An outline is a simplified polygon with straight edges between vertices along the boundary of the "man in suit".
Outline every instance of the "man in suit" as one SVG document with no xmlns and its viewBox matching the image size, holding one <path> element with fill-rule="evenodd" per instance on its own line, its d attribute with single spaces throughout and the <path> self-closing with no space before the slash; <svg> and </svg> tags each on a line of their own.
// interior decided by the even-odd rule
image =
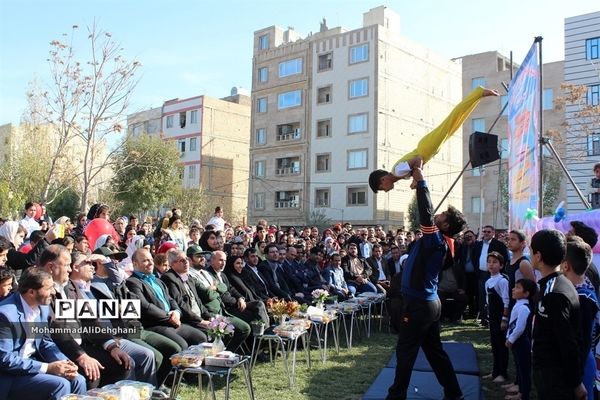
<svg viewBox="0 0 600 400">
<path fill-rule="evenodd" d="M 394 275 L 398 273 L 402 274 L 402 264 L 400 261 L 401 255 L 401 251 L 399 247 L 393 244 L 390 249 L 391 257 L 387 262 L 387 272 L 390 282 Z"/>
<path fill-rule="evenodd" d="M 252 290 L 256 298 L 264 301 L 273 297 L 269 291 L 265 281 L 259 272 L 257 267 L 259 262 L 259 258 L 254 248 L 247 248 L 244 253 L 244 260 L 246 264 L 244 270 L 247 271 L 245 284 Z"/>
<path fill-rule="evenodd" d="M 207 329 L 210 319 L 217 314 L 211 314 L 203 304 L 200 297 L 197 292 L 197 285 L 194 278 L 189 273 L 189 264 L 186 255 L 183 251 L 177 250 L 168 253 L 169 264 L 172 268 L 164 274 L 161 278 L 166 285 L 172 297 L 179 305 L 182 312 L 182 320 L 192 325 L 202 329 Z M 249 325 L 237 318 L 228 316 L 232 324 L 235 328 L 232 336 L 226 344 L 228 350 L 235 352 L 248 335 L 250 331 Z"/>
<path fill-rule="evenodd" d="M 508 250 L 505 244 L 495 238 L 495 228 L 490 225 L 485 225 L 482 230 L 482 240 L 476 242 L 472 252 L 472 259 L 475 269 L 478 274 L 478 301 L 479 317 L 483 326 L 487 326 L 487 312 L 485 304 L 486 295 L 485 288 L 485 283 L 490 276 L 490 274 L 487 269 L 487 255 L 493 251 L 500 253 L 503 257 L 506 263 L 502 267 L 502 271 L 510 262 Z"/>
<path fill-rule="evenodd" d="M 270 244 L 265 247 L 266 259 L 258 265 L 258 270 L 267 286 L 269 292 L 273 294 L 273 296 L 286 300 L 292 300 L 292 294 L 286 281 L 283 270 L 279 262 L 279 253 L 277 245 L 273 244 Z"/>
<path fill-rule="evenodd" d="M 34 323 L 41 328 L 47 328 L 49 308 L 54 292 L 54 283 L 51 275 L 39 268 L 32 267 L 24 271 L 19 282 L 18 292 L 12 294 L 0 303 L 0 399 L 21 398 L 31 400 L 59 399 L 69 393 L 84 394 L 86 390 L 85 378 L 77 372 L 78 367 L 63 354 L 48 335 L 32 335 L 31 328 Z"/>
<path fill-rule="evenodd" d="M 131 357 L 121 349 L 121 344 L 118 339 L 107 333 L 84 333 L 78 336 L 74 336 L 64 331 L 57 331 L 50 334 L 53 340 L 62 352 L 79 366 L 79 372 L 86 377 L 88 388 L 94 388 L 128 378 L 135 365 Z M 67 248 L 61 245 L 54 244 L 47 247 L 40 256 L 39 267 L 50 273 L 53 279 L 56 299 L 81 299 L 86 298 L 68 277 L 71 271 L 71 256 Z M 52 328 L 84 328 L 93 331 L 102 327 L 98 319 L 79 319 L 71 320 L 54 318 L 51 323 Z"/>
<path fill-rule="evenodd" d="M 241 320 L 245 324 L 239 324 L 235 328 L 247 337 L 251 331 L 249 323 L 256 320 L 269 321 L 264 304 L 260 301 L 246 302 L 246 300 L 230 283 L 227 277 L 223 272 L 226 262 L 226 254 L 221 251 L 216 251 L 212 254 L 208 270 L 214 279 L 214 282 L 221 297 L 222 303 L 229 314 L 234 316 Z"/>
<path fill-rule="evenodd" d="M 365 261 L 370 267 L 372 271 L 371 275 L 369 277 L 370 281 L 376 286 L 379 293 L 387 293 L 387 289 L 389 291 L 390 279 L 389 275 L 386 269 L 386 262 L 383 257 L 382 245 L 378 244 L 374 244 L 372 250 L 372 256 L 368 257 Z"/>
<path fill-rule="evenodd" d="M 153 259 L 148 250 L 142 248 L 135 251 L 132 257 L 134 272 L 126 281 L 128 289 L 136 295 L 141 301 L 142 314 L 141 321 L 144 328 L 161 334 L 176 342 L 182 349 L 186 349 L 191 345 L 199 344 L 207 340 L 206 334 L 197 328 L 181 322 L 182 313 L 174 299 L 169 294 L 167 288 L 163 282 L 155 277 L 153 273 L 154 266 Z"/>
<path fill-rule="evenodd" d="M 140 381 L 149 383 L 156 387 L 157 382 L 154 349 L 147 345 L 134 342 L 125 337 L 120 336 L 118 340 L 121 349 L 129 355 L 133 360 L 131 378 Z M 104 256 L 94 254 L 89 257 L 85 254 L 75 251 L 72 255 L 72 261 L 70 277 L 70 282 L 75 288 L 79 290 L 80 299 L 84 298 L 97 299 L 95 295 L 91 290 L 91 283 L 94 273 L 94 267 L 92 260 L 104 259 Z M 101 321 L 113 327 L 124 327 L 115 319 L 113 324 L 113 320 Z"/>
</svg>

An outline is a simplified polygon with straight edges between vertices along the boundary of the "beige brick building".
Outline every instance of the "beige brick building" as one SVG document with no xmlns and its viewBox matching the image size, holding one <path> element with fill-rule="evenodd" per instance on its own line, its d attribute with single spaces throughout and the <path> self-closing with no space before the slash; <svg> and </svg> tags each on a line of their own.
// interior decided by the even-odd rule
<svg viewBox="0 0 600 400">
<path fill-rule="evenodd" d="M 507 132 L 507 111 L 505 110 L 490 133 L 498 136 L 501 160 L 476 168 L 468 168 L 463 177 L 463 200 L 462 209 L 468 221 L 470 228 L 477 232 L 480 226 L 490 224 L 503 230 L 508 227 L 506 202 L 507 198 L 506 189 L 499 184 L 501 176 L 506 182 L 508 145 Z M 456 60 L 462 64 L 463 86 L 463 97 L 471 92 L 473 88 L 479 85 L 498 90 L 502 96 L 498 98 L 489 98 L 479 104 L 463 127 L 464 136 L 463 147 L 465 163 L 468 159 L 470 134 L 476 131 L 488 132 L 507 100 L 506 92 L 501 83 L 509 84 L 511 80 L 511 68 L 510 59 L 496 51 L 491 51 L 462 57 Z M 560 154 L 564 154 L 564 141 L 562 140 L 564 112 L 554 110 L 556 97 L 562 95 L 560 86 L 563 81 L 563 61 L 543 64 L 543 108 L 544 132 L 555 131 L 559 134 L 553 141 L 554 146 Z M 566 178 L 561 175 L 559 201 L 566 199 Z M 546 149 L 545 153 L 548 170 L 556 169 L 557 163 Z M 513 63 L 513 69 L 515 74 L 519 66 Z"/>
<path fill-rule="evenodd" d="M 144 133 L 159 135 L 165 140 L 176 142 L 181 156 L 180 162 L 183 167 L 182 177 L 182 186 L 187 189 L 198 190 L 198 194 L 204 198 L 211 209 L 218 205 L 223 208 L 229 221 L 239 223 L 245 221 L 247 204 L 249 165 L 248 151 L 250 134 L 250 98 L 234 89 L 232 95 L 222 99 L 218 99 L 207 96 L 198 96 L 190 98 L 168 100 L 160 107 L 137 113 L 128 116 L 128 133 L 135 135 Z"/>
<path fill-rule="evenodd" d="M 460 65 L 442 57 L 400 35 L 399 17 L 388 8 L 381 6 L 364 13 L 362 27 L 349 31 L 341 27 L 328 28 L 324 21 L 319 32 L 303 38 L 291 28 L 287 30 L 274 26 L 256 31 L 254 37 L 251 144 L 250 151 L 251 179 L 248 211 L 250 224 L 261 218 L 280 225 L 307 225 L 312 214 L 317 212 L 334 221 L 349 221 L 356 225 L 378 223 L 391 227 L 406 226 L 408 222 L 407 208 L 414 192 L 409 189 L 409 181 L 398 182 L 393 192 L 373 194 L 368 187 L 368 174 L 376 168 L 391 169 L 396 160 L 415 147 L 420 138 L 442 121 L 462 96 Z M 462 136 L 459 131 L 427 165 L 425 170 L 430 186 L 433 202 L 438 203 L 462 165 Z M 463 203 L 460 191 L 454 191 L 449 200 L 453 204 Z"/>
</svg>

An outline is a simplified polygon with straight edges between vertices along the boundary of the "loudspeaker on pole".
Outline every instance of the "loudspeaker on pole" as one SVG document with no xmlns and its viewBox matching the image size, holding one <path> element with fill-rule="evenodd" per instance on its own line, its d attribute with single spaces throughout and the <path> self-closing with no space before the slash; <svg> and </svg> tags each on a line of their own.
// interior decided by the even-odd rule
<svg viewBox="0 0 600 400">
<path fill-rule="evenodd" d="M 481 132 L 475 132 L 469 136 L 469 157 L 473 168 L 490 163 L 501 158 L 498 149 L 498 136 Z"/>
</svg>

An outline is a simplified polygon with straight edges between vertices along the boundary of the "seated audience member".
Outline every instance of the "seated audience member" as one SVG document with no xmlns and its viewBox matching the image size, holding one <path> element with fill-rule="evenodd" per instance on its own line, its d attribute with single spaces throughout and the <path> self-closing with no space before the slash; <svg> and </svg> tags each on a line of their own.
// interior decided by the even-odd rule
<svg viewBox="0 0 600 400">
<path fill-rule="evenodd" d="M 330 261 L 328 267 L 326 267 L 323 273 L 323 277 L 327 283 L 330 292 L 337 295 L 339 301 L 345 301 L 350 295 L 350 291 L 344 278 L 344 272 L 341 266 L 341 255 L 335 253 L 330 256 Z"/>
<path fill-rule="evenodd" d="M 155 362 L 157 369 L 156 378 L 159 385 L 167 376 L 171 369 L 170 356 L 183 350 L 177 343 L 166 337 L 155 332 L 144 329 L 137 319 L 131 320 L 120 319 L 118 320 L 112 320 L 113 324 L 118 324 L 124 327 L 135 327 L 139 333 L 139 339 L 134 337 L 129 337 L 129 340 L 140 345 L 149 348 L 154 354 Z M 138 299 L 135 295 L 131 293 L 127 287 L 125 282 L 116 271 L 118 268 L 110 259 L 101 260 L 97 255 L 93 255 L 88 258 L 94 266 L 94 276 L 92 279 L 90 289 L 96 299 L 115 299 L 119 300 L 128 299 Z"/>
<path fill-rule="evenodd" d="M 52 338 L 62 352 L 79 366 L 79 372 L 86 377 L 88 388 L 94 388 L 128 378 L 135 363 L 129 355 L 122 350 L 119 341 L 111 335 L 105 333 L 83 333 L 80 338 L 64 331 L 52 333 Z M 71 270 L 71 255 L 65 247 L 60 245 L 51 245 L 41 254 L 39 263 L 40 267 L 52 275 L 54 283 L 55 299 L 84 299 L 84 295 L 69 277 Z M 51 323 L 53 328 L 61 328 L 72 327 L 85 328 L 92 332 L 99 328 L 103 325 L 96 319 L 80 319 L 70 320 L 54 318 Z"/>
<path fill-rule="evenodd" d="M 269 291 L 268 287 L 257 267 L 260 261 L 256 249 L 252 248 L 247 248 L 244 253 L 245 266 L 244 270 L 246 273 L 244 278 L 246 278 L 244 282 L 248 289 L 254 293 L 258 300 L 265 301 L 273 296 Z"/>
<path fill-rule="evenodd" d="M 263 299 L 255 292 L 253 286 L 250 284 L 252 277 L 248 275 L 253 273 L 246 268 L 246 262 L 242 256 L 228 256 L 226 262 L 224 272 L 231 285 L 248 301 L 262 301 Z M 247 250 L 253 250 L 252 248 Z"/>
<path fill-rule="evenodd" d="M 154 267 L 152 255 L 145 249 L 137 249 L 132 258 L 134 269 L 133 275 L 126 280 L 127 288 L 140 299 L 142 311 L 141 322 L 144 328 L 158 333 L 174 341 L 183 349 L 187 349 L 189 345 L 199 344 L 207 340 L 206 334 L 199 329 L 181 322 L 181 311 L 175 301 L 169 294 L 165 284 L 153 274 Z"/>
<path fill-rule="evenodd" d="M 453 262 L 449 257 L 449 261 L 444 264 L 438 276 L 438 295 L 442 304 L 442 318 L 446 318 L 452 323 L 457 323 L 462 321 L 462 316 L 468 301 L 465 291 L 465 275 L 461 265 L 457 262 Z"/>
<path fill-rule="evenodd" d="M 270 244 L 265 247 L 266 259 L 258 265 L 258 270 L 270 293 L 281 299 L 290 300 L 292 299 L 292 294 L 285 278 L 285 274 L 279 260 L 279 253 L 277 245 L 273 244 Z"/>
<path fill-rule="evenodd" d="M 40 255 L 53 239 L 57 238 L 55 236 L 54 230 L 50 230 L 46 235 L 46 240 L 40 240 L 34 248 L 26 254 L 24 254 L 18 251 L 24 240 L 27 230 L 17 222 L 13 221 L 7 221 L 2 225 L 0 227 L 0 236 L 8 240 L 11 246 L 8 250 L 6 264 L 14 270 L 24 269 L 28 267 L 36 265 L 37 262 Z"/>
<path fill-rule="evenodd" d="M 85 378 L 78 373 L 78 367 L 63 354 L 47 334 L 28 340 L 25 330 L 16 321 L 39 324 L 47 327 L 49 308 L 54 290 L 54 283 L 51 275 L 42 269 L 33 267 L 24 271 L 19 282 L 19 290 L 0 302 L 0 332 L 3 338 L 0 342 L 0 397 L 4 399 L 21 399 L 34 400 L 59 399 L 69 394 L 85 394 L 86 390 Z"/>
<path fill-rule="evenodd" d="M 120 338 L 117 342 L 122 350 L 128 354 L 134 361 L 132 365 L 133 379 L 149 383 L 156 387 L 157 381 L 156 377 L 155 358 L 154 353 L 152 349 L 129 340 L 125 336 Z M 91 282 L 94 275 L 94 260 L 103 259 L 104 257 L 100 255 L 93 255 L 91 258 L 82 253 L 77 252 L 72 254 L 71 270 L 69 283 L 79 290 L 83 296 L 78 298 L 87 298 L 96 300 L 97 298 L 91 288 Z M 112 322 L 114 320 L 106 320 L 101 322 L 106 325 L 115 326 Z"/>
<path fill-rule="evenodd" d="M 223 272 L 226 262 L 226 254 L 221 251 L 213 252 L 209 265 L 208 271 L 214 279 L 213 283 L 221 297 L 222 304 L 224 304 L 226 311 L 232 315 L 248 323 L 257 320 L 263 320 L 266 324 L 269 320 L 265 306 L 261 301 L 248 301 L 232 286 L 227 277 Z M 247 334 L 250 334 L 250 327 L 248 326 Z"/>
<path fill-rule="evenodd" d="M 379 293 L 386 293 L 389 289 L 390 283 L 390 279 L 389 274 L 386 269 L 386 261 L 383 257 L 383 247 L 379 244 L 375 244 L 372 248 L 372 255 L 365 260 L 365 261 L 369 266 L 371 268 L 372 272 L 369 278 L 372 283 L 376 286 Z"/>
<path fill-rule="evenodd" d="M 372 292 L 376 293 L 377 289 L 369 279 L 372 271 L 370 267 L 358 255 L 358 246 L 354 243 L 349 243 L 347 256 L 342 259 L 342 268 L 344 271 L 344 276 L 350 292 L 354 297 L 357 293 L 368 292 Z"/>
<path fill-rule="evenodd" d="M 170 269 L 169 263 L 168 260 L 167 255 L 166 253 L 162 253 L 160 254 L 156 254 L 153 259 L 155 267 L 154 268 L 154 274 L 159 278 Z"/>
<path fill-rule="evenodd" d="M 0 301 L 4 299 L 12 293 L 15 280 L 15 275 L 13 271 L 10 267 L 4 266 L 0 266 Z"/>
</svg>

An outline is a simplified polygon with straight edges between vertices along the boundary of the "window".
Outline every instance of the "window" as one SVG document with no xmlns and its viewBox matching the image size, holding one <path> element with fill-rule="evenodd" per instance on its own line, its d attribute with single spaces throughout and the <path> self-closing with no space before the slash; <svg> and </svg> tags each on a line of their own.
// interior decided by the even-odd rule
<svg viewBox="0 0 600 400">
<path fill-rule="evenodd" d="M 327 70 L 332 69 L 333 65 L 332 51 L 328 53 L 324 54 L 318 56 L 318 72 L 324 71 Z"/>
<path fill-rule="evenodd" d="M 486 83 L 485 78 L 483 77 L 475 77 L 477 78 L 472 78 L 472 89 L 475 89 L 480 86 L 485 87 Z"/>
<path fill-rule="evenodd" d="M 180 127 L 183 128 L 186 126 L 186 112 L 180 112 L 179 115 L 179 119 Z"/>
<path fill-rule="evenodd" d="M 275 204 L 275 208 L 300 208 L 300 202 L 299 191 L 277 191 L 276 194 Z"/>
<path fill-rule="evenodd" d="M 301 105 L 301 90 L 292 91 L 279 94 L 278 99 L 278 109 L 282 109 L 289 108 Z"/>
<path fill-rule="evenodd" d="M 331 135 L 331 123 L 332 123 L 331 119 L 326 119 L 328 120 L 321 120 L 317 122 L 317 137 L 319 138 L 326 137 L 330 137 Z"/>
<path fill-rule="evenodd" d="M 268 81 L 268 67 L 262 67 L 258 69 L 258 81 L 264 83 Z"/>
<path fill-rule="evenodd" d="M 500 153 L 501 159 L 507 159 L 509 154 L 509 139 L 507 138 L 502 138 L 501 140 L 501 144 Z"/>
<path fill-rule="evenodd" d="M 178 147 L 180 151 L 182 154 L 182 156 L 184 152 L 185 154 L 186 148 L 186 140 L 184 139 L 182 139 L 178 141 Z"/>
<path fill-rule="evenodd" d="M 348 151 L 347 156 L 347 169 L 351 170 L 354 169 L 363 169 L 367 168 L 367 149 L 363 149 L 359 150 L 352 150 Z"/>
<path fill-rule="evenodd" d="M 197 149 L 197 138 L 190 138 L 189 150 L 190 152 L 198 150 Z"/>
<path fill-rule="evenodd" d="M 471 209 L 472 213 L 481 213 L 485 212 L 484 209 L 485 208 L 481 198 L 479 197 L 472 197 L 471 200 Z"/>
<path fill-rule="evenodd" d="M 599 49 L 600 43 L 600 37 L 595 37 L 597 38 L 587 39 L 586 42 L 586 57 L 588 60 L 600 58 L 600 53 Z"/>
<path fill-rule="evenodd" d="M 254 168 L 254 175 L 257 177 L 265 177 L 266 167 L 266 161 L 262 160 L 263 161 L 255 161 Z"/>
<path fill-rule="evenodd" d="M 259 145 L 263 145 L 266 144 L 266 129 L 264 128 L 260 128 L 256 130 L 255 139 L 255 144 Z"/>
<path fill-rule="evenodd" d="M 198 110 L 192 110 L 190 113 L 190 124 L 197 124 L 198 122 Z"/>
<path fill-rule="evenodd" d="M 366 96 L 368 95 L 368 78 L 353 80 L 349 82 L 349 98 L 354 98 Z"/>
<path fill-rule="evenodd" d="M 364 43 L 366 44 L 357 45 L 357 46 L 350 47 L 350 62 L 348 63 L 352 64 L 367 61 L 369 57 L 369 47 L 368 43 Z"/>
<path fill-rule="evenodd" d="M 600 133 L 595 133 L 588 136 L 588 156 L 593 156 L 600 155 Z"/>
<path fill-rule="evenodd" d="M 348 117 L 348 134 L 352 134 L 364 132 L 368 132 L 368 113 L 363 113 L 359 114 L 355 114 Z"/>
<path fill-rule="evenodd" d="M 316 172 L 329 172 L 330 170 L 330 154 L 328 153 L 326 154 L 317 154 L 316 157 Z"/>
<path fill-rule="evenodd" d="M 196 178 L 196 165 L 192 165 L 188 166 L 188 180 L 191 180 Z"/>
<path fill-rule="evenodd" d="M 507 116 L 508 114 L 508 105 L 505 109 L 504 106 L 507 104 L 508 100 L 508 95 L 502 95 L 501 98 L 500 108 L 502 111 L 503 107 L 504 109 L 502 113 L 503 116 Z"/>
<path fill-rule="evenodd" d="M 263 113 L 267 112 L 267 97 L 257 98 L 257 106 L 256 111 L 259 113 Z"/>
<path fill-rule="evenodd" d="M 280 78 L 288 76 L 302 73 L 302 58 L 298 58 L 296 59 L 290 60 L 279 63 L 279 76 Z"/>
<path fill-rule="evenodd" d="M 347 189 L 347 206 L 362 206 L 367 205 L 367 192 L 366 187 L 352 187 Z"/>
<path fill-rule="evenodd" d="M 265 207 L 265 193 L 255 193 L 254 196 L 254 208 L 257 209 L 264 209 Z"/>
<path fill-rule="evenodd" d="M 332 87 L 330 84 L 329 86 L 320 88 L 318 88 L 317 95 L 317 104 L 322 104 L 331 103 L 332 99 Z"/>
<path fill-rule="evenodd" d="M 166 119 L 166 127 L 168 128 L 172 128 L 173 126 L 173 115 L 168 115 Z"/>
<path fill-rule="evenodd" d="M 260 51 L 261 50 L 265 50 L 269 48 L 269 36 L 270 35 L 267 34 L 259 36 L 258 41 Z"/>
<path fill-rule="evenodd" d="M 554 108 L 553 101 L 553 88 L 543 89 L 543 93 L 542 102 L 543 110 L 551 110 Z"/>
<path fill-rule="evenodd" d="M 600 103 L 599 98 L 600 100 L 600 85 L 590 85 L 588 87 L 587 100 L 587 104 L 593 106 L 599 105 Z"/>
<path fill-rule="evenodd" d="M 330 190 L 328 189 L 316 189 L 315 194 L 315 205 L 318 207 L 329 207 L 330 205 Z"/>
<path fill-rule="evenodd" d="M 485 119 L 481 118 L 475 118 L 473 119 L 472 120 L 472 132 L 481 132 L 485 133 Z"/>
</svg>

